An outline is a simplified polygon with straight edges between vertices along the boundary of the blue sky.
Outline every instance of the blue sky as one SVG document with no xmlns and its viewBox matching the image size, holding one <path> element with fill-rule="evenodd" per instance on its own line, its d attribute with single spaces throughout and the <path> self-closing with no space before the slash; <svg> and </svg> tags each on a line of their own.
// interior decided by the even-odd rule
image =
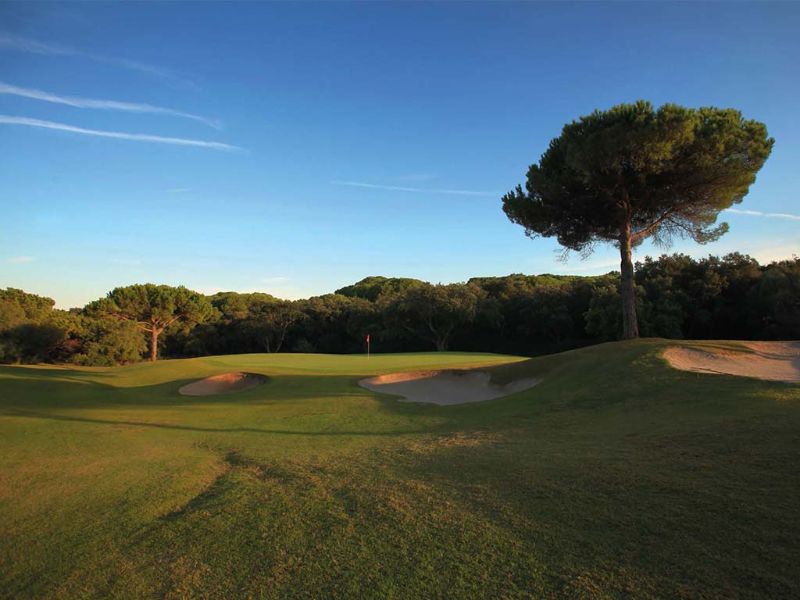
<svg viewBox="0 0 800 600">
<path fill-rule="evenodd" d="M 554 240 L 530 240 L 502 214 L 500 196 L 519 182 L 565 123 L 592 110 L 642 98 L 660 104 L 732 106 L 765 123 L 777 141 L 771 157 L 737 213 L 724 213 L 732 232 L 707 247 L 679 241 L 672 249 L 699 256 L 741 250 L 765 261 L 789 257 L 800 249 L 800 103 L 800 3 L 781 3 L 627 3 L 252 4 L 170 3 L 0 4 L 0 287 L 11 286 L 54 297 L 61 307 L 81 305 L 116 286 L 139 282 L 182 284 L 207 293 L 221 290 L 264 291 L 292 299 L 327 292 L 368 275 L 409 276 L 441 283 L 515 272 L 596 274 L 615 269 L 619 260 L 613 247 L 601 248 L 588 259 L 559 262 Z M 645 244 L 637 256 L 662 252 Z"/>
</svg>

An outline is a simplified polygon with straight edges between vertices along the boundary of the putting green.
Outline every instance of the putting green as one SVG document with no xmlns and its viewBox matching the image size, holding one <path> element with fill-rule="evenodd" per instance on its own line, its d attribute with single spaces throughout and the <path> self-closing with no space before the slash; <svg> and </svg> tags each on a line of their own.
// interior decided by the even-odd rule
<svg viewBox="0 0 800 600">
<path fill-rule="evenodd" d="M 454 353 L 360 356 L 246 355 L 170 361 L 119 368 L 0 367 L 0 598 L 325 597 L 552 597 L 799 596 L 800 526 L 800 385 L 672 370 L 661 355 L 674 341 L 642 340 L 593 347 L 529 360 L 504 356 Z M 536 387 L 497 400 L 453 406 L 404 403 L 357 386 L 360 379 L 385 373 L 488 366 L 498 385 L 526 378 L 542 380 Z M 221 396 L 181 396 L 178 389 L 196 380 L 233 371 L 268 376 L 268 384 Z"/>
</svg>

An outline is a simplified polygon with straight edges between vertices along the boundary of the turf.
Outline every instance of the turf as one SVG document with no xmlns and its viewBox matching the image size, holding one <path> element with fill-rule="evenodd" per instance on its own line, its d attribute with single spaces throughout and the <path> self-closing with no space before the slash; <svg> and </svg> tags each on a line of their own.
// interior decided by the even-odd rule
<svg viewBox="0 0 800 600">
<path fill-rule="evenodd" d="M 666 341 L 645 340 L 603 345 L 525 361 L 515 357 L 453 353 L 362 356 L 246 355 L 170 361 L 111 369 L 28 367 L 0 367 L 0 596 L 7 598 L 305 598 L 563 597 L 568 598 L 665 597 L 800 597 L 800 386 L 674 371 L 659 357 Z M 362 376 L 401 370 L 492 364 L 496 381 L 535 376 L 544 381 L 531 390 L 490 402 L 451 407 L 408 404 L 357 387 Z M 233 370 L 262 373 L 271 378 L 266 385 L 234 395 L 201 398 L 180 396 L 176 389 L 194 379 Z"/>
</svg>

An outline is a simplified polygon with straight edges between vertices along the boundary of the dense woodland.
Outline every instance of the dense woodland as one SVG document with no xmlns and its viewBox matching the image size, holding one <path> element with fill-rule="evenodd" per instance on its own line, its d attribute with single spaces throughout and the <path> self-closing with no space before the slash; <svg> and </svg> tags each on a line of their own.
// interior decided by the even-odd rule
<svg viewBox="0 0 800 600">
<path fill-rule="evenodd" d="M 63 362 L 84 365 L 110 365 L 130 363 L 146 358 L 153 342 L 162 356 L 177 357 L 256 352 L 299 352 L 354 353 L 365 352 L 365 336 L 370 333 L 373 352 L 448 350 L 483 351 L 531 355 L 620 338 L 622 322 L 618 272 L 600 276 L 520 275 L 474 278 L 465 283 L 436 285 L 414 279 L 371 277 L 326 295 L 293 301 L 282 300 L 265 293 L 224 292 L 209 296 L 166 286 L 134 286 L 119 289 L 81 309 L 55 310 L 53 300 L 10 288 L 0 291 L 0 361 L 8 363 Z M 712 256 L 698 260 L 678 253 L 636 263 L 635 275 L 639 326 L 643 336 L 703 339 L 800 339 L 800 258 L 761 265 L 749 256 L 736 253 L 721 258 Z M 158 326 L 157 340 L 149 323 L 125 317 L 120 292 L 132 292 L 145 302 L 167 302 L 166 317 Z M 193 304 L 191 317 L 181 318 L 180 307 L 184 300 Z"/>
</svg>

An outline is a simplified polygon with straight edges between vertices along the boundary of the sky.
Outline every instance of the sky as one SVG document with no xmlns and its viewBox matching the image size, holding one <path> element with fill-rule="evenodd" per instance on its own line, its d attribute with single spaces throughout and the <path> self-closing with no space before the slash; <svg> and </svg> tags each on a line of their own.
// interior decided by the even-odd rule
<svg viewBox="0 0 800 600">
<path fill-rule="evenodd" d="M 81 306 L 120 285 L 148 282 L 183 285 L 199 291 L 263 291 L 289 299 L 327 293 L 370 275 L 414 277 L 434 282 L 464 281 L 473 276 L 550 273 L 601 274 L 618 268 L 618 252 L 609 244 L 584 260 L 574 254 L 564 263 L 554 239 L 530 239 L 502 213 L 500 196 L 520 182 L 565 123 L 595 110 L 634 100 L 739 108 L 745 117 L 764 121 L 777 143 L 745 201 L 720 217 L 730 224 L 730 234 L 705 247 L 682 240 L 669 249 L 697 256 L 741 251 L 767 262 L 800 253 L 800 3 L 262 3 L 4 3 L 0 6 L 0 284 L 55 298 L 58 307 Z M 637 258 L 665 252 L 646 244 L 637 249 Z"/>
</svg>

